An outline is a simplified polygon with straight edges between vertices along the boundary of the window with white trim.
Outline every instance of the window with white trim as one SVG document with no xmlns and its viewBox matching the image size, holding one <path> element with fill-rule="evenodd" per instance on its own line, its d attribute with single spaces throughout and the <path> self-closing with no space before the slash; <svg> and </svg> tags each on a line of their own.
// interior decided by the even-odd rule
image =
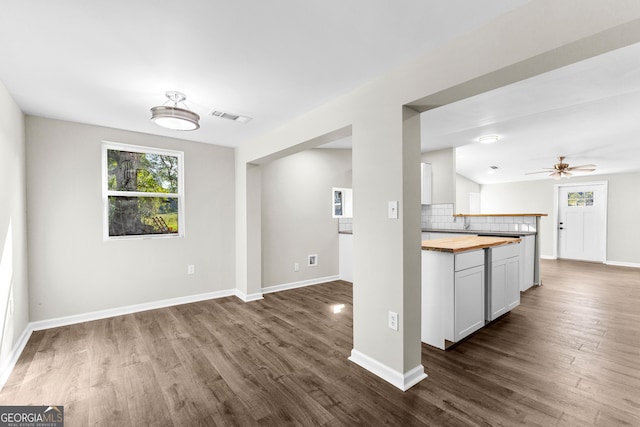
<svg viewBox="0 0 640 427">
<path fill-rule="evenodd" d="M 184 219 L 183 152 L 104 142 L 102 149 L 104 221 L 104 234 L 106 239 L 179 236 L 184 235 Z"/>
</svg>

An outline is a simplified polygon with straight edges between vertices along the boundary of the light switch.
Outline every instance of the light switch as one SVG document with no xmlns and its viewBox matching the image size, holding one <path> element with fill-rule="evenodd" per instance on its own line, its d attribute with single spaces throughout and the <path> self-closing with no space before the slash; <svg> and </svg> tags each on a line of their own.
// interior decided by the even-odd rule
<svg viewBox="0 0 640 427">
<path fill-rule="evenodd" d="M 388 218 L 391 219 L 398 219 L 398 201 L 389 201 L 388 204 Z"/>
</svg>

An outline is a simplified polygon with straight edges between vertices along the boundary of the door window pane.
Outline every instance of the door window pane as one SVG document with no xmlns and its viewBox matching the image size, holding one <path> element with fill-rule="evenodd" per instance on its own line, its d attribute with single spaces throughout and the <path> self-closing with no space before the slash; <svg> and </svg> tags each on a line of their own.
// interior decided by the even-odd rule
<svg viewBox="0 0 640 427">
<path fill-rule="evenodd" d="M 593 192 L 569 192 L 567 199 L 567 206 L 573 207 L 594 206 L 594 196 Z"/>
</svg>

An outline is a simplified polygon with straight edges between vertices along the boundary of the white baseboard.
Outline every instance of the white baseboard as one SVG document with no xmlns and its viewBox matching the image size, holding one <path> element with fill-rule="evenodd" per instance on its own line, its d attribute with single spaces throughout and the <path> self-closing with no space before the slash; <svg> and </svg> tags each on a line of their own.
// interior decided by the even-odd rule
<svg viewBox="0 0 640 427">
<path fill-rule="evenodd" d="M 45 320 L 32 322 L 29 325 L 33 331 L 47 329 L 101 319 L 155 309 L 201 301 L 237 295 L 235 289 L 224 290 L 187 296 L 133 305 L 103 310 L 80 314 Z"/>
<path fill-rule="evenodd" d="M 312 279 L 284 284 L 271 286 L 262 288 L 264 294 L 270 293 L 293 289 L 308 286 L 325 283 L 337 280 L 341 280 L 339 275 L 334 275 L 336 276 L 331 276 L 319 278 Z"/>
<path fill-rule="evenodd" d="M 614 266 L 627 267 L 636 268 L 640 268 L 640 263 L 622 262 L 609 260 L 605 260 L 604 264 Z M 556 260 L 559 258 L 552 256 L 548 256 L 542 255 L 540 259 Z"/>
<path fill-rule="evenodd" d="M 263 293 L 259 293 L 247 294 L 237 289 L 235 289 L 235 296 L 245 302 L 250 302 L 263 299 Z"/>
<path fill-rule="evenodd" d="M 613 266 L 628 267 L 636 268 L 640 268 L 640 263 L 636 263 L 622 262 L 606 260 L 605 264 Z"/>
<path fill-rule="evenodd" d="M 427 374 L 424 373 L 424 367 L 419 365 L 403 374 L 356 350 L 352 349 L 351 355 L 348 359 L 393 385 L 403 391 L 407 390 L 425 378 L 427 378 Z"/>
<path fill-rule="evenodd" d="M 27 343 L 33 331 L 29 324 L 25 329 L 9 354 L 9 357 L 5 361 L 0 368 L 0 390 L 2 390 L 15 366 Z"/>
</svg>

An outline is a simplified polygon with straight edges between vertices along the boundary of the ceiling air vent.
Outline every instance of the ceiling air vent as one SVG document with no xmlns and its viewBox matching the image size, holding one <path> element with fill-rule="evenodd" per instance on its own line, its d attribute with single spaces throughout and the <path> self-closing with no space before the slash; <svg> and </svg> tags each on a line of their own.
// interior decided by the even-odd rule
<svg viewBox="0 0 640 427">
<path fill-rule="evenodd" d="M 251 117 L 243 116 L 238 114 L 227 112 L 217 109 L 213 109 L 210 113 L 211 116 L 234 121 L 242 123 L 246 123 L 253 119 Z"/>
</svg>

